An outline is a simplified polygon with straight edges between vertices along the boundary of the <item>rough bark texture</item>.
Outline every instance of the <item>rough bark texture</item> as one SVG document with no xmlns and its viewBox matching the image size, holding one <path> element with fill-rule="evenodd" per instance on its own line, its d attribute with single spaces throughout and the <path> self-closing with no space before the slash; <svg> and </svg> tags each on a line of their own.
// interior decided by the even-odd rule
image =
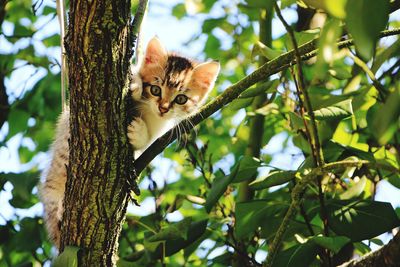
<svg viewBox="0 0 400 267">
<path fill-rule="evenodd" d="M 400 267 L 400 230 L 397 233 L 389 243 L 378 250 L 365 255 L 358 259 L 353 260 L 344 264 L 340 265 L 340 267 L 384 267 L 382 266 L 389 267 Z"/>
<path fill-rule="evenodd" d="M 130 0 L 125 0 L 105 1 L 107 0 L 89 1 L 74 0 L 70 2 L 69 26 L 66 43 L 69 72 L 70 96 L 70 121 L 71 137 L 69 141 L 70 151 L 69 165 L 67 169 L 68 175 L 64 205 L 65 210 L 61 227 L 62 238 L 61 243 L 61 252 L 67 246 L 76 246 L 81 248 L 79 255 L 79 266 L 115 266 L 119 235 L 125 217 L 128 198 L 126 178 L 131 174 L 132 153 L 126 140 L 125 96 L 128 89 L 128 72 L 131 55 L 130 14 Z"/>
</svg>

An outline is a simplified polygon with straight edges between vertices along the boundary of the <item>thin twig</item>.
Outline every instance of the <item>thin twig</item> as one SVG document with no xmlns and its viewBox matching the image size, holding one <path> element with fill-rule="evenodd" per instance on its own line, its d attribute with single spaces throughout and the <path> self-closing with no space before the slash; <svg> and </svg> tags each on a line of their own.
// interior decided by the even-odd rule
<svg viewBox="0 0 400 267">
<path fill-rule="evenodd" d="M 355 55 L 348 51 L 346 54 L 351 58 L 353 59 L 354 63 L 360 67 L 368 76 L 371 80 L 374 86 L 378 91 L 380 97 L 383 102 L 387 93 L 387 91 L 377 79 L 372 71 L 364 61 Z"/>
<path fill-rule="evenodd" d="M 146 13 L 148 4 L 148 0 L 140 0 L 135 14 L 134 19 L 132 23 L 132 34 L 135 38 L 134 41 L 136 41 L 136 47 L 135 51 L 136 55 L 140 55 L 141 51 L 139 50 L 141 49 L 139 41 L 140 41 L 140 31 L 142 23 Z M 135 58 L 136 64 L 138 56 L 136 56 Z"/>
<path fill-rule="evenodd" d="M 296 38 L 295 38 L 293 30 L 288 24 L 282 15 L 279 6 L 275 1 L 274 7 L 278 17 L 283 24 L 285 28 L 288 33 L 294 49 L 294 52 L 297 65 L 297 76 L 299 90 L 301 94 L 299 97 L 303 96 L 303 102 L 310 118 L 311 130 L 311 147 L 313 152 L 313 156 L 316 166 L 322 166 L 324 162 L 323 154 L 318 135 L 315 117 L 309 96 L 305 86 L 304 76 L 302 70 L 302 61 Z"/>
</svg>

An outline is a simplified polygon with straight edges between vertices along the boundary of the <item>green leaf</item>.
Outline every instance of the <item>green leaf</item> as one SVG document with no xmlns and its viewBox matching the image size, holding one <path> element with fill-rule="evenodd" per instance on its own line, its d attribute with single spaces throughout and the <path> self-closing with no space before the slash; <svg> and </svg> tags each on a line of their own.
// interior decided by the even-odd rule
<svg viewBox="0 0 400 267">
<path fill-rule="evenodd" d="M 314 262 L 318 252 L 318 248 L 314 242 L 308 242 L 293 246 L 286 250 L 278 254 L 272 265 L 274 267 L 279 267 L 283 266 L 288 267 L 305 267 L 316 266 L 311 264 Z"/>
<path fill-rule="evenodd" d="M 54 259 L 52 266 L 55 267 L 77 267 L 78 265 L 78 254 L 81 248 L 72 246 L 67 246 L 61 254 Z"/>
<path fill-rule="evenodd" d="M 45 46 L 48 47 L 56 47 L 61 45 L 60 36 L 58 33 L 53 35 L 52 35 L 43 39 L 42 41 Z"/>
<path fill-rule="evenodd" d="M 331 76 L 339 80 L 346 80 L 352 78 L 353 76 L 347 68 L 343 67 L 333 67 L 328 70 L 328 71 Z"/>
<path fill-rule="evenodd" d="M 385 103 L 380 105 L 376 105 L 375 109 L 370 110 L 372 119 L 368 123 L 370 129 L 374 137 L 378 140 L 379 144 L 383 145 L 387 144 L 398 130 L 399 121 L 400 113 L 400 87 L 397 87 L 387 98 Z"/>
<path fill-rule="evenodd" d="M 304 129 L 304 122 L 302 118 L 302 117 L 295 113 L 291 111 L 289 112 L 288 112 L 290 120 L 290 125 L 292 129 L 293 132 L 297 132 L 300 129 Z"/>
<path fill-rule="evenodd" d="M 361 241 L 375 237 L 400 225 L 400 222 L 393 208 L 390 203 L 367 200 L 351 201 L 342 201 L 336 200 L 328 204 L 326 209 L 328 217 L 329 225 L 334 232 L 338 235 L 348 236 L 353 241 Z"/>
<path fill-rule="evenodd" d="M 342 249 L 342 247 L 349 243 L 351 241 L 348 237 L 342 236 L 327 237 L 323 236 L 316 236 L 312 238 L 312 242 L 313 241 L 320 246 L 330 250 L 336 254 Z"/>
<path fill-rule="evenodd" d="M 238 238 L 242 238 L 252 234 L 258 227 L 262 227 L 266 222 L 270 228 L 271 227 L 270 222 L 277 218 L 281 221 L 281 218 L 280 218 L 287 207 L 287 203 L 277 203 L 270 200 L 261 199 L 248 201 L 236 203 L 235 218 L 236 223 L 235 228 L 235 232 Z"/>
<path fill-rule="evenodd" d="M 346 5 L 348 0 L 324 0 L 326 10 L 333 16 L 340 19 L 345 19 L 346 17 Z"/>
<path fill-rule="evenodd" d="M 353 185 L 339 196 L 340 199 L 345 200 L 351 199 L 357 197 L 362 194 L 364 190 L 367 183 L 367 179 L 364 175 L 357 183 L 353 183 Z"/>
<path fill-rule="evenodd" d="M 274 1 L 272 0 L 246 0 L 246 4 L 247 3 L 249 7 L 258 8 L 268 9 L 268 10 L 272 8 Z"/>
<path fill-rule="evenodd" d="M 54 7 L 46 6 L 45 6 L 43 10 L 42 15 L 54 14 L 56 13 L 56 9 Z"/>
<path fill-rule="evenodd" d="M 202 31 L 204 33 L 211 33 L 212 30 L 216 28 L 223 22 L 226 20 L 226 17 L 221 17 L 223 18 L 211 18 L 207 19 L 203 22 Z"/>
<path fill-rule="evenodd" d="M 257 114 L 265 116 L 267 116 L 271 114 L 279 114 L 279 108 L 278 104 L 274 103 L 269 103 L 257 109 L 253 112 L 248 112 L 248 114 L 249 116 Z"/>
<path fill-rule="evenodd" d="M 136 251 L 124 257 L 123 262 L 118 261 L 117 265 L 118 267 L 123 266 L 125 266 L 126 263 L 127 265 L 127 262 L 132 262 L 137 261 L 145 254 L 146 250 L 144 249 L 142 250 Z M 126 266 L 130 266 L 129 264 Z"/>
<path fill-rule="evenodd" d="M 211 233 L 206 232 L 208 221 L 207 219 L 199 221 L 190 223 L 189 227 L 184 231 L 188 234 L 185 238 L 176 236 L 172 239 L 168 239 L 164 241 L 150 242 L 147 238 L 151 237 L 149 232 L 145 232 L 144 244 L 147 252 L 149 252 L 151 257 L 154 258 L 159 259 L 165 256 L 170 256 L 183 249 L 189 248 L 193 244 L 203 238 L 205 239 Z M 139 255 L 136 253 L 130 255 L 127 259 L 135 260 L 137 258 L 141 256 L 142 252 L 140 252 Z M 164 242 L 165 252 L 161 245 Z"/>
<path fill-rule="evenodd" d="M 337 47 L 336 43 L 340 36 L 342 32 L 342 28 L 339 20 L 335 19 L 329 19 L 325 24 L 322 29 L 321 35 L 318 41 L 318 47 L 317 62 L 314 67 L 314 72 L 313 79 L 319 79 L 321 80 L 326 79 L 328 66 L 332 65 L 337 58 L 338 47 Z"/>
<path fill-rule="evenodd" d="M 296 171 L 273 171 L 275 172 L 270 172 L 267 176 L 259 178 L 249 184 L 250 188 L 254 190 L 259 190 L 267 188 L 274 186 L 283 184 L 291 180 L 295 177 Z"/>
<path fill-rule="evenodd" d="M 254 46 L 251 53 L 251 57 L 253 58 L 256 56 L 262 56 L 269 60 L 271 60 L 283 54 L 284 52 L 285 51 L 280 51 L 274 50 L 270 48 L 261 42 L 258 41 Z"/>
<path fill-rule="evenodd" d="M 231 102 L 228 106 L 229 110 L 236 111 L 240 109 L 245 108 L 251 105 L 253 101 L 253 98 L 239 98 L 241 99 L 236 99 Z"/>
<path fill-rule="evenodd" d="M 309 42 L 319 37 L 320 33 L 320 29 L 310 29 L 312 30 L 308 30 L 299 32 L 295 32 L 295 37 L 297 41 L 298 46 L 302 46 L 301 45 Z M 288 50 L 292 50 L 293 49 L 293 45 L 288 34 L 285 34 L 284 38 L 285 40 L 285 45 L 286 45 Z"/>
<path fill-rule="evenodd" d="M 226 252 L 216 257 L 212 258 L 212 261 L 213 265 L 211 266 L 215 266 L 216 264 L 220 264 L 216 266 L 231 266 L 231 264 L 233 257 L 233 253 L 231 252 Z"/>
<path fill-rule="evenodd" d="M 14 35 L 24 37 L 28 37 L 32 36 L 34 32 L 31 26 L 30 27 L 26 27 L 18 23 L 17 23 L 13 25 L 15 25 L 14 31 Z"/>
<path fill-rule="evenodd" d="M 397 188 L 400 189 L 400 176 L 396 175 L 397 176 L 391 176 L 388 178 L 388 182 Z"/>
<path fill-rule="evenodd" d="M 40 67 L 42 67 L 48 69 L 50 64 L 50 62 L 47 56 L 40 56 L 35 53 L 35 47 L 32 45 L 30 45 L 18 51 L 17 55 L 15 56 L 19 59 L 24 60 L 35 66 Z M 48 78 L 49 77 L 45 77 L 43 80 Z M 49 75 L 50 77 L 53 75 Z"/>
<path fill-rule="evenodd" d="M 187 239 L 188 229 L 191 223 L 192 219 L 191 217 L 188 217 L 176 223 L 170 225 L 162 229 L 157 233 L 147 239 L 148 242 L 156 242 L 161 241 L 172 240 L 182 238 L 186 240 Z"/>
<path fill-rule="evenodd" d="M 186 239 L 180 238 L 176 240 L 167 240 L 166 245 L 166 256 L 169 256 L 174 254 L 182 249 L 188 248 L 189 246 L 199 239 L 205 234 L 207 226 L 208 221 L 207 219 L 191 223 L 189 228 L 187 232 L 187 236 Z M 186 255 L 186 250 L 185 253 Z"/>
<path fill-rule="evenodd" d="M 281 3 L 281 4 L 280 8 L 283 9 L 292 5 L 296 3 L 296 0 L 282 0 Z"/>
<path fill-rule="evenodd" d="M 386 47 L 378 52 L 373 62 L 373 64 L 371 68 L 372 73 L 376 73 L 381 66 L 392 57 L 400 54 L 400 39 L 397 39 L 395 42 L 388 47 Z"/>
<path fill-rule="evenodd" d="M 233 181 L 236 176 L 238 172 L 238 168 L 235 168 L 231 174 L 227 176 L 220 177 L 216 177 L 213 181 L 211 188 L 207 196 L 206 202 L 205 204 L 205 208 L 208 214 L 210 212 L 219 199 L 223 194 L 226 190 L 229 184 Z"/>
<path fill-rule="evenodd" d="M 178 3 L 180 4 L 175 5 L 172 10 L 172 15 L 179 19 L 182 19 L 186 14 L 186 9 L 184 4 L 182 3 Z"/>
<path fill-rule="evenodd" d="M 353 114 L 352 106 L 351 102 L 353 101 L 350 99 L 335 104 L 332 106 L 322 108 L 318 110 L 314 111 L 315 118 L 319 120 L 333 120 L 335 119 L 340 120 L 349 117 Z"/>
<path fill-rule="evenodd" d="M 249 156 L 245 155 L 239 159 L 238 163 L 234 168 L 238 170 L 232 172 L 236 174 L 235 175 L 233 182 L 236 183 L 248 180 L 253 178 L 256 176 L 258 167 L 260 167 L 261 163 L 260 160 L 254 157 Z"/>
<path fill-rule="evenodd" d="M 367 61 L 373 56 L 377 39 L 378 40 L 380 31 L 384 30 L 387 24 L 389 17 L 389 12 L 390 0 L 347 0 L 346 13 L 348 14 L 345 19 L 347 28 L 352 36 L 357 50 L 363 58 Z"/>
<path fill-rule="evenodd" d="M 16 57 L 14 54 L 1 54 L 0 52 L 0 71 L 2 71 L 2 73 L 5 73 L 9 72 L 13 68 Z"/>
<path fill-rule="evenodd" d="M 29 217 L 24 217 L 19 223 L 20 230 L 13 237 L 11 241 L 16 244 L 15 249 L 20 252 L 27 251 L 34 251 L 40 247 L 41 247 L 42 241 L 40 233 L 41 233 L 42 219 L 38 217 L 33 218 Z M 29 240 L 29 242 L 25 241 Z"/>
<path fill-rule="evenodd" d="M 33 189 L 36 186 L 39 180 L 39 172 L 26 172 L 24 173 L 14 173 L 2 174 L 5 178 L 7 180 L 11 182 L 13 186 L 12 192 L 13 198 L 9 201 L 12 206 L 16 208 L 28 208 L 32 206 L 38 202 L 37 197 L 31 193 Z"/>
<path fill-rule="evenodd" d="M 30 119 L 30 114 L 23 110 L 19 109 L 15 107 L 12 107 L 8 116 L 9 130 L 8 135 L 8 139 L 18 133 L 23 132 L 27 129 L 27 124 L 29 117 Z"/>
<path fill-rule="evenodd" d="M 37 151 L 29 149 L 26 147 L 21 145 L 18 149 L 18 153 L 20 162 L 24 164 L 27 163 L 32 160 L 32 158 L 36 155 Z"/>
<path fill-rule="evenodd" d="M 220 52 L 221 43 L 219 39 L 212 34 L 208 34 L 208 38 L 205 44 L 205 46 L 204 50 L 207 51 L 208 55 L 213 58 L 219 58 L 221 51 Z"/>
<path fill-rule="evenodd" d="M 238 98 L 250 98 L 263 94 L 267 91 L 271 91 L 277 89 L 275 88 L 279 85 L 279 81 L 278 79 L 274 79 L 260 84 L 254 87 L 252 87 L 246 90 L 242 93 L 240 94 Z"/>
</svg>

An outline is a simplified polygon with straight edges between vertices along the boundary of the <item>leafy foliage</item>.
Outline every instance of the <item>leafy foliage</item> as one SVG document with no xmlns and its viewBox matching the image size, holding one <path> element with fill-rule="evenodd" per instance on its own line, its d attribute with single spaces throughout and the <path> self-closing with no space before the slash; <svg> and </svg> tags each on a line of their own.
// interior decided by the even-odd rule
<svg viewBox="0 0 400 267">
<path fill-rule="evenodd" d="M 138 198 L 144 208 L 149 201 L 155 207 L 149 214 L 141 216 L 129 214 L 121 234 L 119 250 L 119 266 L 158 266 L 162 262 L 170 266 L 228 266 L 255 266 L 261 264 L 292 201 L 291 192 L 315 166 L 311 143 L 317 137 L 309 130 L 314 122 L 326 164 L 346 159 L 367 160 L 372 164 L 333 169 L 319 175 L 303 193 L 299 209 L 288 225 L 273 266 L 319 266 L 329 258 L 336 262 L 347 251 L 362 255 L 370 250 L 369 241 L 382 245 L 379 235 L 399 226 L 398 213 L 390 203 L 374 200 L 380 184 L 390 184 L 400 189 L 399 163 L 400 159 L 400 107 L 399 56 L 400 42 L 397 36 L 386 42 L 379 41 L 380 30 L 400 26 L 398 18 L 390 16 L 390 0 L 279 1 L 285 18 L 297 11 L 301 15 L 302 6 L 323 8 L 327 13 L 326 22 L 315 30 L 301 24 L 302 16 L 292 25 L 299 30 L 294 34 L 299 45 L 318 37 L 318 55 L 302 64 L 305 88 L 308 93 L 314 116 L 305 107 L 297 87 L 299 83 L 294 66 L 283 66 L 280 73 L 249 88 L 214 116 L 202 122 L 196 132 L 184 134 L 178 144 L 166 148 L 161 159 L 143 173 L 142 194 Z M 14 170 L 2 162 L 0 175 L 1 203 L 8 196 L 12 211 L 10 216 L 0 215 L 0 266 L 11 266 L 49 263 L 54 253 L 46 237 L 37 196 L 38 171 L 43 167 L 43 152 L 47 152 L 54 133 L 54 125 L 60 109 L 60 79 L 58 63 L 50 52 L 59 50 L 59 34 L 46 32 L 47 23 L 56 23 L 54 3 L 32 3 L 27 0 L 12 0 L 5 5 L 5 17 L 0 33 L 0 82 L 6 85 L 9 105 L 5 121 L 0 121 L 0 155 L 3 160 L 16 147 L 20 168 Z M 272 40 L 270 44 L 259 43 L 260 11 L 273 8 L 273 1 L 252 0 L 237 1 L 185 0 L 170 8 L 171 15 L 181 20 L 194 17 L 202 22 L 201 33 L 194 32 L 190 41 L 204 46 L 203 57 L 218 59 L 223 67 L 216 90 L 210 96 L 216 97 L 227 86 L 243 78 L 259 66 L 261 61 L 271 60 L 294 48 L 287 32 L 269 33 Z M 70 247 L 54 263 L 74 266 L 78 248 Z M 338 50 L 336 43 L 338 39 L 348 35 L 354 39 L 355 48 Z M 262 118 L 263 125 L 256 128 L 252 122 L 255 117 Z M 264 99 L 258 106 L 253 103 L 260 96 Z M 253 141 L 258 137 L 261 143 L 254 148 Z M 274 28 L 281 23 L 273 19 Z"/>
</svg>

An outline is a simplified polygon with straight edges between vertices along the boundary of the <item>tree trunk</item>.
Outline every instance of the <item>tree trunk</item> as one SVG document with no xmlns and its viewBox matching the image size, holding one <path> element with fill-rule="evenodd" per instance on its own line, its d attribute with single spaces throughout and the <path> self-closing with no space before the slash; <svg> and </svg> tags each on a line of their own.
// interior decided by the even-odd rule
<svg viewBox="0 0 400 267">
<path fill-rule="evenodd" d="M 125 97 L 128 90 L 128 75 L 132 46 L 130 30 L 130 0 L 98 1 L 86 1 L 76 0 L 70 2 L 69 26 L 66 43 L 68 59 L 70 94 L 70 126 L 71 136 L 69 142 L 70 149 L 69 166 L 67 167 L 68 177 L 64 202 L 64 211 L 61 229 L 62 235 L 60 253 L 67 246 L 80 247 L 79 266 L 115 266 L 118 247 L 118 239 L 125 216 L 129 198 L 127 180 L 131 172 L 133 155 L 126 139 Z"/>
</svg>

